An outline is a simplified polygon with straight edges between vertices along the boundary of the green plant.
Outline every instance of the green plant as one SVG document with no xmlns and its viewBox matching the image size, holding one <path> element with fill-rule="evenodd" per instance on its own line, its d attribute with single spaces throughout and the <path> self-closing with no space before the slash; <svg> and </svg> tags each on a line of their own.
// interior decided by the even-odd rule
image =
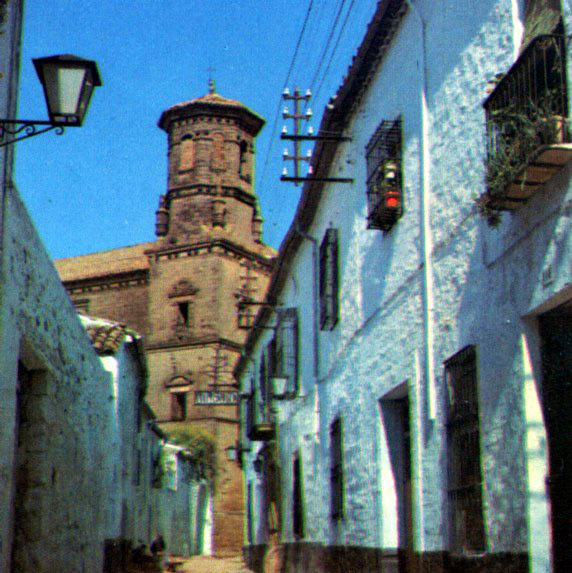
<svg viewBox="0 0 572 573">
<path fill-rule="evenodd" d="M 495 146 L 487 161 L 486 168 L 486 192 L 475 199 L 479 211 L 492 227 L 500 223 L 500 209 L 508 187 L 527 166 L 531 157 L 540 146 L 556 142 L 567 126 L 562 124 L 563 118 L 557 115 L 554 104 L 556 99 L 548 92 L 539 103 L 531 101 L 524 107 L 509 106 L 492 112 L 489 121 L 495 137 Z M 524 180 L 520 186 L 526 185 Z"/>
<path fill-rule="evenodd" d="M 186 428 L 178 428 L 171 431 L 168 436 L 170 442 L 186 449 L 196 466 L 200 478 L 207 479 L 213 479 L 216 473 L 216 439 L 209 431 L 198 427 L 190 427 Z"/>
</svg>

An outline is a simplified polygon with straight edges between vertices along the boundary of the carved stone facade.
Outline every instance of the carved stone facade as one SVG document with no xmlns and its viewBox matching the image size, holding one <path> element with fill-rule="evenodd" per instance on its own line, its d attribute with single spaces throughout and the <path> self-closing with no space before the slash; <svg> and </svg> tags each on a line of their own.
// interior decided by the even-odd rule
<svg viewBox="0 0 572 573">
<path fill-rule="evenodd" d="M 156 225 L 157 241 L 107 252 L 61 260 L 56 263 L 62 279 L 78 310 L 87 314 L 124 322 L 144 335 L 150 375 L 148 398 L 165 432 L 189 425 L 197 425 L 214 435 L 217 446 L 217 471 L 213 509 L 214 522 L 212 546 L 217 555 L 238 552 L 243 544 L 243 493 L 241 472 L 236 463 L 227 460 L 226 448 L 238 446 L 238 394 L 232 374 L 257 306 L 241 304 L 263 300 L 276 253 L 261 242 L 261 216 L 253 186 L 254 140 L 265 122 L 241 104 L 212 92 L 204 97 L 173 106 L 162 114 L 158 125 L 168 134 L 169 168 L 167 194 L 160 196 Z"/>
</svg>

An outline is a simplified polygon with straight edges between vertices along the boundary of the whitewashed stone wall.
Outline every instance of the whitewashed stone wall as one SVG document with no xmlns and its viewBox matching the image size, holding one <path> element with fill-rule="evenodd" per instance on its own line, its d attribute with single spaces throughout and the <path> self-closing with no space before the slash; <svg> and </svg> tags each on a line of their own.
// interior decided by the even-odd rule
<svg viewBox="0 0 572 573">
<path fill-rule="evenodd" d="M 505 215 L 499 229 L 490 228 L 475 209 L 474 197 L 484 191 L 485 131 L 483 104 L 488 81 L 514 63 L 522 31 L 522 3 L 503 0 L 464 2 L 414 1 L 345 130 L 353 141 L 341 144 L 329 173 L 355 179 L 352 185 L 330 183 L 308 233 L 319 245 L 329 225 L 339 229 L 341 317 L 333 331 L 318 333 L 319 375 L 314 377 L 314 247 L 311 240 L 304 240 L 287 272 L 286 284 L 278 294 L 278 305 L 299 308 L 301 393 L 294 402 L 276 402 L 282 474 L 282 542 L 294 542 L 292 523 L 292 459 L 297 449 L 303 457 L 306 541 L 325 544 L 396 549 L 400 544 L 397 519 L 398 480 L 390 463 L 391 422 L 380 414 L 380 400 L 406 390 L 410 401 L 413 478 L 414 549 L 419 552 L 440 552 L 448 549 L 444 362 L 467 345 L 477 346 L 484 508 L 488 553 L 529 553 L 532 572 L 550 571 L 548 505 L 545 486 L 547 456 L 538 392 L 540 365 L 535 314 L 571 298 L 570 164 L 518 211 Z M 365 147 L 381 121 L 399 117 L 403 120 L 404 214 L 389 234 L 367 229 Z M 337 415 L 344 419 L 345 490 L 346 518 L 334 528 L 329 518 L 329 427 Z M 257 361 L 273 333 L 261 330 L 241 380 L 243 389 L 258 371 Z M 246 483 L 260 479 L 251 466 L 261 446 L 255 443 L 245 455 Z M 267 542 L 264 529 L 255 524 L 254 531 L 261 531 L 252 544 Z M 551 268 L 551 283 L 542 285 L 542 271 Z M 572 22 L 569 3 L 562 3 L 566 22 Z"/>
<path fill-rule="evenodd" d="M 3 251 L 0 310 L 0 383 L 4 424 L 1 443 L 2 455 L 2 559 L 7 571 L 13 542 L 18 546 L 17 557 L 23 570 L 52 571 L 61 569 L 64 562 L 69 571 L 101 571 L 106 499 L 105 469 L 109 446 L 105 439 L 111 422 L 107 405 L 110 392 L 110 378 L 103 370 L 15 189 L 9 187 L 5 197 Z M 23 417 L 21 404 L 19 421 L 16 383 L 19 359 L 32 374 L 31 391 L 19 400 L 26 402 L 27 414 Z M 14 450 L 22 457 L 20 492 L 16 491 Z M 19 430 L 22 443 L 18 446 L 15 441 Z M 14 540 L 13 531 L 20 532 Z"/>
</svg>

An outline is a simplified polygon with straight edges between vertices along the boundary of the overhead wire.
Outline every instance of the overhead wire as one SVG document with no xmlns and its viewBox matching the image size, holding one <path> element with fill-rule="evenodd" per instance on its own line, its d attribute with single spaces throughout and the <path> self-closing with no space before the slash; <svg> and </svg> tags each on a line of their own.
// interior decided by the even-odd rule
<svg viewBox="0 0 572 573">
<path fill-rule="evenodd" d="M 309 18 L 312 11 L 314 0 L 310 0 L 303 24 L 298 37 L 296 45 L 284 84 L 284 89 L 288 85 L 296 60 L 301 43 L 304 36 Z M 267 170 L 274 145 L 278 120 L 280 113 L 282 94 L 280 94 L 273 123 L 270 140 L 266 151 L 266 155 L 261 178 L 261 183 L 265 181 Z"/>
<path fill-rule="evenodd" d="M 313 88 L 316 82 L 316 80 L 319 74 L 326 56 L 328 52 L 333 36 L 337 27 L 338 22 L 346 0 L 340 0 L 338 3 L 339 8 L 337 10 L 333 22 L 330 26 L 330 30 L 325 44 L 321 54 L 318 61 L 314 75 L 310 83 L 310 87 Z"/>
<path fill-rule="evenodd" d="M 327 76 L 331 66 L 333 60 L 339 46 L 348 21 L 350 14 L 355 3 L 355 0 L 352 0 L 349 7 L 344 19 L 335 43 L 326 67 L 322 75 L 320 82 L 318 86 L 315 90 L 315 94 L 316 101 L 319 97 L 324 81 Z"/>
</svg>

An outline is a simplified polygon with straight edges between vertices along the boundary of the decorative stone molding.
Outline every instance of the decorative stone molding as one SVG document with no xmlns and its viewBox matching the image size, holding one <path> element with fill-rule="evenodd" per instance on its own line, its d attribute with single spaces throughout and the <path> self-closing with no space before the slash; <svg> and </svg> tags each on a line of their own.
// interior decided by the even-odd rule
<svg viewBox="0 0 572 573">
<path fill-rule="evenodd" d="M 185 279 L 181 279 L 172 287 L 168 295 L 169 298 L 172 298 L 186 296 L 192 296 L 198 293 L 199 289 L 196 287 L 189 281 Z"/>
</svg>

